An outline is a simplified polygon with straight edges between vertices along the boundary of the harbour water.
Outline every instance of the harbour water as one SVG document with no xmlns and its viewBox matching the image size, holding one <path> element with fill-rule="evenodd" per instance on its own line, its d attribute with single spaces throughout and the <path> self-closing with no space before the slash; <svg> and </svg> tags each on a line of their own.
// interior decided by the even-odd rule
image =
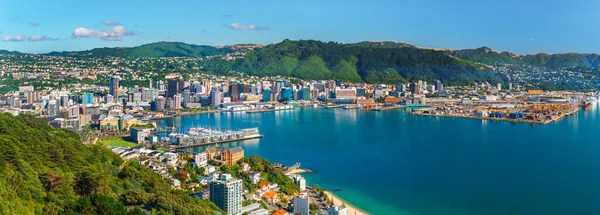
<svg viewBox="0 0 600 215">
<path fill-rule="evenodd" d="M 247 155 L 257 154 L 272 161 L 290 165 L 300 161 L 303 167 L 316 171 L 305 176 L 310 184 L 318 183 L 350 203 L 372 214 L 458 214 L 462 215 L 549 214 L 600 214 L 600 111 L 595 104 L 592 109 L 565 118 L 558 122 L 545 125 L 411 115 L 403 110 L 373 111 L 315 108 L 300 108 L 293 110 L 253 114 L 239 113 L 225 113 L 183 116 L 159 121 L 159 124 L 183 129 L 200 125 L 213 126 L 232 129 L 258 127 L 265 138 L 229 144 L 224 146 L 242 145 Z"/>
</svg>

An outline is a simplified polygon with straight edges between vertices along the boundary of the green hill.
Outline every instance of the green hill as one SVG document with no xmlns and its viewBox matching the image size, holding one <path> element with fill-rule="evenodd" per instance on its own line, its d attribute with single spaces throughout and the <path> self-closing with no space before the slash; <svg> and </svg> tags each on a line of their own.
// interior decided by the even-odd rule
<svg viewBox="0 0 600 215">
<path fill-rule="evenodd" d="M 544 54 L 544 53 L 525 55 L 518 55 L 508 52 L 500 52 L 494 51 L 488 47 L 483 47 L 475 49 L 466 49 L 453 51 L 451 55 L 467 60 L 487 64 L 502 63 L 517 64 L 535 66 L 544 66 L 553 68 L 570 67 L 582 67 L 597 68 L 600 60 L 600 55 L 596 54 L 581 54 L 577 53 L 557 54 Z"/>
<path fill-rule="evenodd" d="M 177 42 L 159 42 L 128 48 L 127 47 L 121 48 L 98 48 L 87 51 L 67 52 L 52 52 L 45 55 L 53 56 L 62 56 L 85 57 L 201 57 L 217 55 L 232 52 L 232 49 L 226 48 L 217 48 L 212 46 L 194 45 Z"/>
<path fill-rule="evenodd" d="M 65 130 L 59 130 L 49 126 L 44 120 L 25 115 L 16 117 L 6 114 L 0 114 L 0 214 L 144 214 L 140 208 L 150 211 L 154 214 L 212 214 L 220 209 L 210 202 L 190 197 L 181 191 L 173 190 L 161 177 L 135 161 L 125 162 L 111 151 L 100 146 L 82 144 L 77 133 Z"/>
<path fill-rule="evenodd" d="M 488 81 L 493 83 L 504 82 L 501 75 L 487 71 L 482 71 L 476 64 L 454 57 L 449 52 L 410 47 L 394 48 L 372 48 L 377 46 L 370 43 L 361 45 L 351 44 L 343 44 L 331 42 L 326 43 L 312 40 L 304 40 L 296 41 L 286 40 L 282 42 L 249 52 L 244 58 L 236 61 L 227 61 L 216 59 L 203 62 L 205 70 L 225 73 L 231 70 L 259 76 L 272 76 L 279 75 L 295 77 L 306 80 L 333 79 L 338 79 L 346 81 L 378 83 L 392 83 L 405 82 L 409 80 L 424 80 L 428 81 L 441 80 L 452 85 L 469 84 L 475 81 Z"/>
</svg>

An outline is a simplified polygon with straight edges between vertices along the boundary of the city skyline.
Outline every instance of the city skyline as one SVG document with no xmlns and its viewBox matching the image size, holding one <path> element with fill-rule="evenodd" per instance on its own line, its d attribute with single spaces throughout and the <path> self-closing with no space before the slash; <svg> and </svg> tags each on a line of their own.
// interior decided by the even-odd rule
<svg viewBox="0 0 600 215">
<path fill-rule="evenodd" d="M 582 53 L 600 53 L 600 44 L 593 39 L 600 36 L 600 31 L 592 27 L 600 15 L 593 12 L 600 2 L 582 0 L 569 2 L 553 1 L 546 2 L 494 1 L 482 3 L 471 0 L 462 0 L 458 2 L 426 1 L 381 1 L 365 4 L 361 1 L 329 1 L 324 3 L 315 1 L 289 1 L 285 2 L 263 1 L 210 1 L 194 2 L 190 1 L 142 3 L 138 1 L 118 2 L 107 1 L 82 3 L 68 0 L 19 2 L 12 0 L 4 0 L 0 13 L 0 50 L 11 50 L 29 53 L 44 53 L 54 51 L 75 51 L 106 47 L 128 47 L 161 41 L 173 41 L 204 45 L 227 45 L 245 43 L 268 44 L 288 39 L 311 39 L 349 43 L 364 41 L 390 41 L 403 42 L 423 47 L 461 49 L 487 46 L 496 50 L 513 52 L 518 54 L 575 52 Z"/>
</svg>

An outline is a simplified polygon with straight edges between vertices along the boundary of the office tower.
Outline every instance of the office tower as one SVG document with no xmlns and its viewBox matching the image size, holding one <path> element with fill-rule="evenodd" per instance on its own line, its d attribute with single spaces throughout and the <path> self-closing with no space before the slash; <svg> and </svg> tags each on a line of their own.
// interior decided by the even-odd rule
<svg viewBox="0 0 600 215">
<path fill-rule="evenodd" d="M 439 92 L 441 92 L 443 89 L 443 85 L 441 81 L 440 80 L 436 80 L 435 83 L 435 89 Z"/>
<path fill-rule="evenodd" d="M 191 97 L 192 94 L 190 90 L 185 90 L 182 92 L 183 102 L 185 104 L 187 104 L 192 102 Z"/>
<path fill-rule="evenodd" d="M 241 214 L 242 208 L 242 180 L 238 179 L 233 179 L 230 174 L 222 174 L 218 180 L 212 181 L 210 183 L 210 201 L 223 210 L 227 214 L 236 215 Z"/>
<path fill-rule="evenodd" d="M 236 82 L 231 82 L 230 86 L 229 87 L 229 93 L 232 102 L 238 102 L 239 100 L 239 93 L 240 89 L 239 88 L 239 84 Z"/>
<path fill-rule="evenodd" d="M 157 97 L 154 103 L 154 108 L 152 108 L 156 111 L 165 111 L 166 101 L 165 97 L 161 96 L 160 96 L 158 97 Z"/>
<path fill-rule="evenodd" d="M 59 111 L 58 102 L 57 100 L 50 100 L 47 105 L 47 116 L 57 116 Z"/>
<path fill-rule="evenodd" d="M 109 85 L 109 94 L 113 96 L 114 99 L 118 98 L 119 83 L 119 79 L 121 79 L 117 76 L 113 76 L 110 78 Z"/>
<path fill-rule="evenodd" d="M 222 97 L 223 97 L 222 93 L 214 89 L 211 92 L 210 97 L 211 105 L 215 107 L 218 107 L 221 103 Z"/>
<path fill-rule="evenodd" d="M 169 79 L 167 83 L 167 91 L 166 96 L 171 98 L 177 94 L 182 92 L 184 88 L 184 83 L 185 85 L 184 79 L 181 77 L 177 78 Z"/>
<path fill-rule="evenodd" d="M 158 90 L 156 89 L 142 89 L 141 101 L 148 102 L 152 101 L 158 97 Z"/>
<path fill-rule="evenodd" d="M 268 102 L 271 101 L 271 91 L 270 89 L 267 89 L 263 90 L 263 100 L 264 102 Z"/>
</svg>

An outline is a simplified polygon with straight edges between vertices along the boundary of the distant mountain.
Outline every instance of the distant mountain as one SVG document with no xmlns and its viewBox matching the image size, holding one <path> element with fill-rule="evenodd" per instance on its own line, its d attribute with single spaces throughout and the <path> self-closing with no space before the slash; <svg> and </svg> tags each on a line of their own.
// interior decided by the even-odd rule
<svg viewBox="0 0 600 215">
<path fill-rule="evenodd" d="M 226 48 L 219 48 L 211 46 L 199 45 L 194 45 L 178 42 L 158 42 L 129 48 L 125 47 L 121 48 L 98 48 L 87 51 L 63 52 L 52 52 L 45 55 L 52 56 L 61 56 L 84 57 L 201 57 L 217 55 L 227 53 L 234 51 L 233 49 L 225 47 Z"/>
<path fill-rule="evenodd" d="M 15 51 L 0 50 L 0 54 L 8 54 L 17 55 L 21 55 L 22 53 Z"/>
<path fill-rule="evenodd" d="M 584 67 L 597 68 L 600 61 L 600 55 L 596 54 L 581 54 L 577 53 L 557 54 L 544 54 L 544 53 L 525 55 L 519 55 L 505 51 L 501 52 L 495 51 L 488 47 L 482 47 L 475 49 L 466 49 L 453 51 L 451 54 L 456 57 L 466 60 L 485 64 L 502 63 L 516 64 L 536 66 L 545 66 L 554 68 L 567 67 Z"/>
</svg>

